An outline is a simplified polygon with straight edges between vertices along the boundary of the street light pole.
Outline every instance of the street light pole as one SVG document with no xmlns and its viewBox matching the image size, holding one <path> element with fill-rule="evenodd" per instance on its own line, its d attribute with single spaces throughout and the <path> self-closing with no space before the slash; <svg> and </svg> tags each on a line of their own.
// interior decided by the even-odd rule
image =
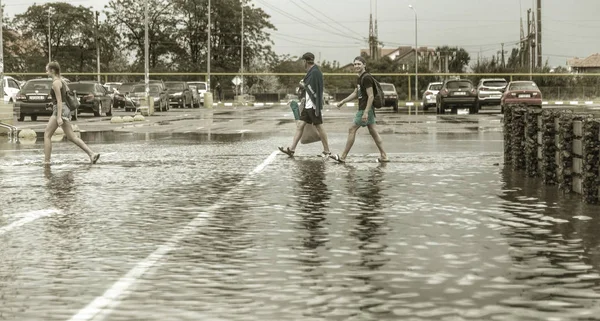
<svg viewBox="0 0 600 321">
<path fill-rule="evenodd" d="M 209 93 L 211 89 L 210 82 L 211 78 L 210 74 L 211 58 L 211 0 L 208 0 L 208 16 L 207 37 L 207 80 L 206 78 L 207 84 L 207 90 Z"/>
<path fill-rule="evenodd" d="M 49 5 L 48 10 L 48 52 L 49 64 L 52 60 L 51 59 L 51 8 Z"/>
<path fill-rule="evenodd" d="M 98 83 L 101 83 L 100 68 L 100 56 L 99 39 L 98 20 L 99 16 L 99 12 L 95 11 L 96 24 L 95 25 L 95 38 L 96 48 L 97 58 L 96 56 L 97 62 L 97 77 Z"/>
<path fill-rule="evenodd" d="M 2 87 L 2 90 L 4 90 L 4 65 L 3 44 L 3 15 L 2 0 L 0 0 L 0 83 Z"/>
<path fill-rule="evenodd" d="M 242 7 L 241 8 L 241 94 L 243 98 L 244 92 L 244 9 L 244 0 L 242 0 L 241 3 Z"/>
<path fill-rule="evenodd" d="M 149 99 L 149 46 L 148 23 L 148 14 L 149 8 L 148 0 L 145 0 L 144 5 L 144 18 L 145 38 L 144 42 L 145 62 L 145 90 L 146 102 L 148 103 L 148 107 L 150 106 Z"/>
<path fill-rule="evenodd" d="M 417 36 L 418 26 L 418 21 L 416 9 L 411 5 L 409 5 L 409 8 L 413 10 L 415 17 L 415 93 L 414 95 L 417 102 L 419 101 L 418 92 L 418 45 L 417 40 L 418 40 Z"/>
</svg>

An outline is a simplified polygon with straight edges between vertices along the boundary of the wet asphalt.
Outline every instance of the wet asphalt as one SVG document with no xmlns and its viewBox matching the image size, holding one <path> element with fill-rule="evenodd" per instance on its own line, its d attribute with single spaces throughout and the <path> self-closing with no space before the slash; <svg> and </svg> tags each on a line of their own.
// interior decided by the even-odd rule
<svg viewBox="0 0 600 321">
<path fill-rule="evenodd" d="M 0 143 L 0 320 L 599 320 L 600 279 L 599 206 L 586 205 L 575 195 L 566 195 L 503 165 L 502 133 L 496 130 L 432 131 L 420 134 L 388 132 L 382 135 L 391 163 L 376 163 L 377 151 L 365 129 L 359 135 L 345 165 L 316 157 L 323 150 L 319 143 L 299 145 L 294 159 L 275 151 L 277 146 L 290 144 L 294 125 L 288 122 L 279 132 L 266 135 L 207 135 L 166 133 L 82 132 L 80 136 L 102 155 L 98 164 L 89 166 L 85 154 L 66 141 L 54 143 L 53 165 L 42 166 L 41 140 L 30 144 Z M 333 152 L 340 152 L 345 142 L 345 132 L 333 130 L 329 136 Z"/>
</svg>

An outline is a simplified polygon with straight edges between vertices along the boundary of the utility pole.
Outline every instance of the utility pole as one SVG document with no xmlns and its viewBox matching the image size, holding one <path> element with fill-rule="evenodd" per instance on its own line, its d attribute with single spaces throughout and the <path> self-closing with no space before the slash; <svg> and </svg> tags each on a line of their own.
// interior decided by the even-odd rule
<svg viewBox="0 0 600 321">
<path fill-rule="evenodd" d="M 536 66 L 536 57 L 537 59 L 536 52 L 536 22 L 535 13 L 536 12 L 532 11 L 532 17 L 531 21 L 532 27 L 532 32 L 530 36 L 531 40 L 531 68 L 532 70 L 537 67 Z"/>
<path fill-rule="evenodd" d="M 411 5 L 409 5 L 409 8 L 414 12 L 415 18 L 415 88 L 415 92 L 414 96 L 416 101 L 418 101 L 418 49 L 417 37 L 418 33 L 418 21 L 416 9 Z"/>
<path fill-rule="evenodd" d="M 241 94 L 243 98 L 244 92 L 244 9 L 244 0 L 242 0 L 241 3 L 241 55 Z"/>
<path fill-rule="evenodd" d="M 150 107 L 149 98 L 149 44 L 148 23 L 148 19 L 149 7 L 148 0 L 144 0 L 144 18 L 145 38 L 144 43 L 145 65 L 145 91 L 146 101 Z"/>
<path fill-rule="evenodd" d="M 98 24 L 99 12 L 95 10 L 95 22 L 96 20 L 95 27 L 95 38 L 97 58 L 97 79 L 99 83 L 101 83 L 100 68 L 100 57 L 99 38 L 99 29 L 98 31 L 99 22 Z"/>
<path fill-rule="evenodd" d="M 4 64 L 3 45 L 3 13 L 2 0 L 0 0 L 0 83 L 4 90 Z"/>
<path fill-rule="evenodd" d="M 49 64 L 52 60 L 51 57 L 51 8 L 49 5 L 48 10 L 48 60 Z"/>
<path fill-rule="evenodd" d="M 208 0 L 208 11 L 207 9 L 208 15 L 207 37 L 207 80 L 206 78 L 207 84 L 207 90 L 209 93 L 211 88 L 210 84 L 211 76 L 210 77 L 211 56 L 211 0 Z"/>
<path fill-rule="evenodd" d="M 542 34 L 541 7 L 541 0 L 537 0 L 537 29 L 536 27 L 537 35 L 537 67 L 540 68 L 542 67 Z"/>
<path fill-rule="evenodd" d="M 502 62 L 501 64 L 502 68 L 505 68 L 505 58 L 504 53 L 505 55 L 504 48 L 504 43 L 501 43 L 502 51 L 501 56 Z"/>
<path fill-rule="evenodd" d="M 525 60 L 527 62 L 528 70 L 529 68 L 530 80 L 531 80 L 532 69 L 531 50 L 532 46 L 531 35 L 531 23 L 530 19 L 531 13 L 531 9 L 527 9 L 527 42 Z"/>
</svg>

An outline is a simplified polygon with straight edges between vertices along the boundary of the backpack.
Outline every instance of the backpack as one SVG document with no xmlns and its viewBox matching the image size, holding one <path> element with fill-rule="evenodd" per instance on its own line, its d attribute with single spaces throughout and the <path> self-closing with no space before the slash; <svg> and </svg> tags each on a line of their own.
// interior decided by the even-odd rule
<svg viewBox="0 0 600 321">
<path fill-rule="evenodd" d="M 366 73 L 362 76 L 361 81 L 361 87 L 362 85 L 362 79 L 367 76 L 371 77 L 372 80 L 374 85 L 374 98 L 372 106 L 377 109 L 382 108 L 385 104 L 385 99 L 382 88 L 379 82 L 369 73 Z"/>
<path fill-rule="evenodd" d="M 66 95 L 62 98 L 65 103 L 66 103 L 70 110 L 70 111 L 74 111 L 78 109 L 80 104 L 79 100 L 76 95 L 76 93 L 70 90 L 70 89 L 64 81 L 62 81 L 63 87 L 64 85 Z"/>
</svg>

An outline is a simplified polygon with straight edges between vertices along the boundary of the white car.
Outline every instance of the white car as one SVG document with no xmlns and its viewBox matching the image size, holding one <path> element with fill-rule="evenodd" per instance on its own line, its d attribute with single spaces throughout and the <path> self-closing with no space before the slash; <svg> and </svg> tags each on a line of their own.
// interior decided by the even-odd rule
<svg viewBox="0 0 600 321">
<path fill-rule="evenodd" d="M 193 82 L 188 82 L 188 85 L 191 86 L 195 86 L 200 99 L 200 104 L 204 105 L 204 94 L 209 91 L 209 90 L 208 86 L 206 82 L 195 82 L 191 81 Z"/>
<path fill-rule="evenodd" d="M 508 84 L 507 80 L 500 78 L 496 78 L 492 79 L 481 79 L 477 86 L 477 91 L 476 110 L 478 113 L 482 106 L 491 105 L 500 105 L 502 96 L 505 89 Z"/>
<path fill-rule="evenodd" d="M 15 79 L 9 76 L 4 76 L 3 82 L 4 94 L 4 102 L 7 103 L 12 103 L 16 101 L 16 96 L 17 94 L 20 90 L 21 86 L 20 86 L 18 81 Z"/>
<path fill-rule="evenodd" d="M 428 84 L 427 88 L 423 94 L 423 99 L 422 104 L 425 111 L 427 111 L 429 107 L 435 107 L 436 105 L 436 97 L 442 87 L 443 83 L 441 82 L 433 82 Z"/>
</svg>

